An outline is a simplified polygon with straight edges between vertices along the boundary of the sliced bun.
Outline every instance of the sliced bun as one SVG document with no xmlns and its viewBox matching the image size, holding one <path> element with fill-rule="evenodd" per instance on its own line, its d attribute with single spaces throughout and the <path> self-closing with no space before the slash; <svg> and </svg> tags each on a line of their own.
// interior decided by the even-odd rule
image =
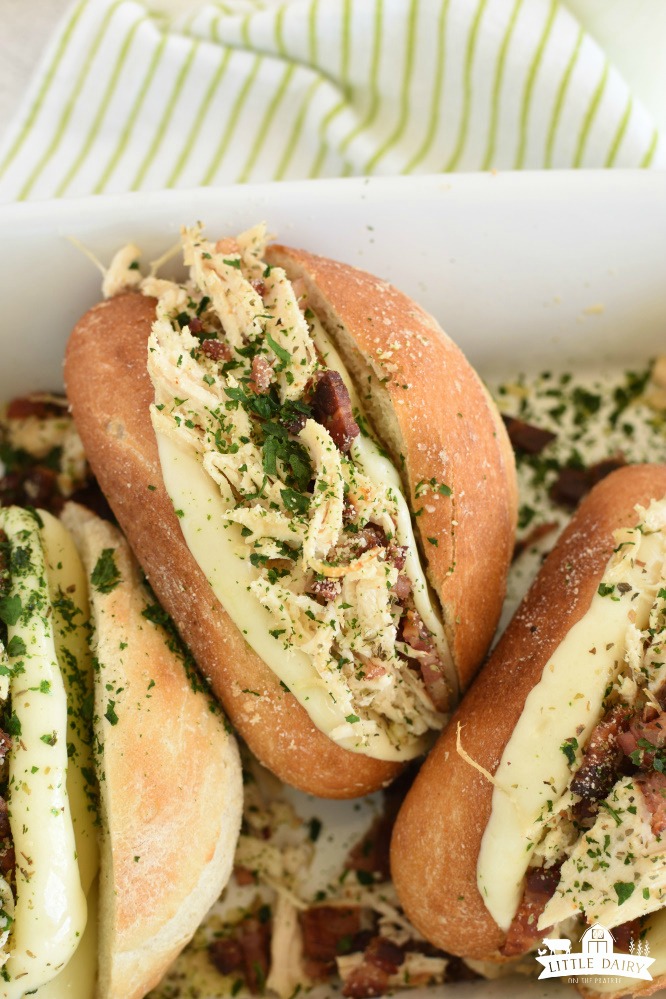
<svg viewBox="0 0 666 999">
<path fill-rule="evenodd" d="M 89 581 L 103 552 L 109 553 L 118 576 L 105 585 L 90 584 L 94 653 L 98 663 L 95 680 L 95 723 L 102 822 L 99 921 L 99 998 L 104 999 L 140 999 L 160 981 L 169 965 L 190 938 L 230 877 L 242 811 L 242 776 L 237 746 L 219 711 L 212 711 L 208 695 L 194 689 L 174 640 L 161 625 L 143 614 L 153 599 L 142 583 L 140 571 L 120 531 L 71 502 L 61 515 L 80 552 Z"/>
<path fill-rule="evenodd" d="M 305 281 L 310 302 L 344 356 L 382 440 L 405 477 L 410 504 L 417 513 L 428 575 L 444 606 L 447 634 L 460 686 L 464 689 L 481 661 L 498 621 L 513 544 L 517 504 L 513 455 L 502 424 L 479 379 L 459 351 L 432 320 L 407 297 L 369 275 L 353 268 L 280 247 L 269 248 L 267 259 Z M 148 411 L 154 393 L 146 371 L 146 342 L 154 313 L 154 301 L 126 294 L 94 308 L 76 326 L 68 347 L 65 375 L 74 417 L 96 475 L 164 607 L 170 612 L 233 722 L 261 761 L 284 780 L 309 792 L 328 797 L 348 797 L 369 792 L 389 782 L 402 766 L 343 750 L 315 728 L 302 707 L 246 643 L 217 600 L 184 543 L 179 523 L 162 483 L 158 453 Z"/>
<path fill-rule="evenodd" d="M 359 796 L 388 783 L 400 770 L 402 765 L 377 760 L 341 749 L 312 725 L 304 709 L 249 646 L 221 606 L 183 539 L 181 528 L 163 484 L 156 441 L 149 414 L 154 392 L 146 368 L 147 342 L 154 316 L 155 301 L 132 293 L 111 299 L 92 309 L 75 328 L 68 345 L 65 366 L 66 385 L 76 424 L 96 477 L 162 605 L 172 617 L 231 720 L 261 762 L 288 783 L 320 796 L 339 798 Z"/>
<path fill-rule="evenodd" d="M 635 504 L 648 505 L 652 499 L 666 496 L 666 466 L 638 465 L 619 470 L 600 483 L 582 503 L 548 559 L 490 659 L 423 766 L 400 811 L 394 831 L 391 850 L 391 867 L 396 888 L 408 917 L 428 940 L 452 954 L 478 959 L 505 960 L 499 952 L 506 936 L 488 912 L 477 886 L 477 862 L 482 838 L 490 816 L 493 784 L 457 752 L 458 725 L 465 754 L 493 775 L 530 693 L 559 644 L 589 608 L 614 547 L 613 530 L 636 525 Z"/>
</svg>

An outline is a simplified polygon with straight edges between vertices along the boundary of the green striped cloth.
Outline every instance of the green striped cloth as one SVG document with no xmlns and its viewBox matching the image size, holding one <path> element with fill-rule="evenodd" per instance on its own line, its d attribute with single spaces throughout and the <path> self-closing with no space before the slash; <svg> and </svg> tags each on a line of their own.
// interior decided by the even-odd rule
<svg viewBox="0 0 666 999">
<path fill-rule="evenodd" d="M 258 181 L 366 174 L 396 174 L 488 169 L 664 166 L 666 156 L 663 141 L 650 118 L 600 48 L 557 0 L 236 0 L 189 6 L 189 14 L 168 19 L 137 0 L 76 0 L 59 26 L 20 110 L 0 150 L 0 200 L 7 200 Z"/>
</svg>

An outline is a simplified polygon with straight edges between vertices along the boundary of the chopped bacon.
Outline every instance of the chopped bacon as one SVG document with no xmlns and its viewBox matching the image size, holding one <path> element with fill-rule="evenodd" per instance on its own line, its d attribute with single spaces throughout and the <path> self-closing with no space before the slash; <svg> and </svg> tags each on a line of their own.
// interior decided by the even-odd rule
<svg viewBox="0 0 666 999">
<path fill-rule="evenodd" d="M 587 744 L 582 762 L 571 782 L 571 791 L 584 799 L 599 800 L 607 796 L 617 779 L 618 767 L 622 757 L 621 735 L 629 724 L 631 712 L 625 707 L 619 706 L 612 709 L 609 713 L 594 729 Z"/>
<path fill-rule="evenodd" d="M 502 415 L 502 419 L 507 430 L 512 445 L 515 450 L 532 455 L 538 454 L 550 443 L 556 439 L 556 434 L 510 416 Z"/>
<path fill-rule="evenodd" d="M 219 972 L 224 975 L 227 975 L 244 970 L 244 956 L 242 947 L 237 939 L 231 937 L 213 941 L 209 946 L 208 951 L 211 961 Z"/>
<path fill-rule="evenodd" d="M 344 980 L 343 996 L 355 999 L 369 999 L 373 997 L 384 995 L 388 987 L 390 976 L 395 975 L 405 960 L 405 955 L 403 949 L 391 941 L 380 936 L 375 936 L 369 943 L 365 950 L 362 963 L 351 970 Z"/>
<path fill-rule="evenodd" d="M 350 945 L 355 936 L 361 931 L 361 909 L 357 907 L 342 907 L 321 905 L 310 908 L 298 914 L 303 938 L 303 951 L 308 975 L 313 978 L 328 977 L 335 969 L 335 959 L 342 951 L 350 949 Z"/>
<path fill-rule="evenodd" d="M 321 604 L 326 604 L 335 599 L 341 594 L 341 584 L 339 580 L 328 578 L 324 579 L 315 579 L 308 588 L 307 592 L 311 595 Z"/>
<path fill-rule="evenodd" d="M 537 923 L 548 902 L 553 895 L 560 879 L 560 864 L 547 868 L 531 868 L 527 874 L 525 888 L 521 902 L 508 931 L 504 945 L 501 949 L 502 954 L 507 957 L 519 956 L 527 952 L 548 930 L 537 931 Z"/>
<path fill-rule="evenodd" d="M 369 523 L 356 534 L 354 542 L 355 547 L 363 552 L 377 547 L 387 547 L 387 541 L 386 534 L 382 528 L 372 523 Z"/>
<path fill-rule="evenodd" d="M 409 550 L 407 546 L 401 546 L 396 544 L 392 541 L 389 541 L 387 548 L 386 558 L 396 569 L 401 570 L 404 568 Z"/>
<path fill-rule="evenodd" d="M 442 712 L 446 712 L 450 706 L 450 695 L 448 686 L 445 678 L 441 670 L 425 660 L 419 660 L 422 678 L 428 694 L 436 710 Z"/>
<path fill-rule="evenodd" d="M 252 279 L 250 283 L 255 291 L 259 297 L 263 299 L 266 294 L 267 289 L 265 282 L 261 279 Z"/>
<path fill-rule="evenodd" d="M 365 961 L 350 972 L 344 983 L 342 995 L 351 999 L 369 999 L 384 996 L 387 990 L 389 976 L 381 967 Z"/>
<path fill-rule="evenodd" d="M 412 588 L 411 581 L 407 575 L 401 573 L 392 588 L 392 591 L 400 602 L 405 601 L 410 595 Z"/>
<path fill-rule="evenodd" d="M 364 954 L 364 959 L 386 971 L 389 974 L 395 974 L 400 966 L 404 962 L 405 956 L 403 949 L 392 941 L 380 936 L 377 936 L 371 940 Z"/>
<path fill-rule="evenodd" d="M 640 775 L 635 781 L 643 795 L 646 804 L 651 814 L 651 827 L 655 836 L 661 835 L 666 829 L 666 774 L 654 771 L 644 776 Z"/>
<path fill-rule="evenodd" d="M 251 870 L 242 866 L 234 866 L 234 874 L 237 885 L 244 886 L 257 883 L 257 879 L 255 873 Z"/>
<path fill-rule="evenodd" d="M 441 670 L 441 661 L 432 636 L 418 613 L 415 609 L 410 608 L 403 617 L 401 621 L 402 637 L 404 642 L 414 650 L 426 654 L 415 658 L 428 694 L 435 708 L 440 711 L 446 711 L 449 706 L 449 693 L 445 678 Z"/>
<path fill-rule="evenodd" d="M 251 368 L 251 376 L 248 385 L 252 392 L 259 395 L 265 394 L 269 391 L 272 379 L 273 371 L 272 366 L 265 356 L 258 354 L 253 357 Z"/>
<path fill-rule="evenodd" d="M 58 513 L 62 508 L 64 501 L 58 489 L 58 479 L 56 471 L 41 465 L 34 465 L 30 467 L 9 473 L 0 479 L 0 505 L 34 506 Z"/>
<path fill-rule="evenodd" d="M 620 734 L 617 740 L 622 751 L 631 758 L 633 763 L 647 770 L 653 766 L 655 755 L 650 749 L 659 750 L 666 746 L 666 712 L 661 712 L 656 717 L 649 721 L 638 719 L 633 720 L 627 731 Z M 637 752 L 641 755 L 637 758 L 633 755 Z"/>
<path fill-rule="evenodd" d="M 386 812 L 375 818 L 370 827 L 360 841 L 350 850 L 345 862 L 345 868 L 375 875 L 381 881 L 387 881 L 390 877 L 390 845 L 392 832 L 395 819 L 395 813 Z"/>
<path fill-rule="evenodd" d="M 319 377 L 312 399 L 313 417 L 328 430 L 336 446 L 343 452 L 348 452 L 354 439 L 359 435 L 360 429 L 353 416 L 349 393 L 340 374 L 336 371 L 328 370 Z"/>
<path fill-rule="evenodd" d="M 616 926 L 612 930 L 612 935 L 614 939 L 615 950 L 625 953 L 629 953 L 631 942 L 635 943 L 640 939 L 641 931 L 641 920 L 637 918 Z"/>
<path fill-rule="evenodd" d="M 556 502 L 565 506 L 575 507 L 586 494 L 600 481 L 613 471 L 624 466 L 626 462 L 622 453 L 585 468 L 565 467 L 561 469 L 557 478 L 550 490 L 550 497 Z"/>
<path fill-rule="evenodd" d="M 11 835 L 11 831 L 8 813 L 8 805 L 4 798 L 0 797 L 0 839 L 4 839 Z"/>
<path fill-rule="evenodd" d="M 232 354 L 231 349 L 228 344 L 221 340 L 210 338 L 205 338 L 201 344 L 201 349 L 204 354 L 212 360 L 226 362 L 232 360 Z"/>
<path fill-rule="evenodd" d="M 232 937 L 214 941 L 208 947 L 209 957 L 217 969 L 224 975 L 242 971 L 247 985 L 253 994 L 263 993 L 270 966 L 271 923 L 262 921 L 253 915 L 237 926 Z"/>
<path fill-rule="evenodd" d="M 195 316 L 195 317 L 190 318 L 187 324 L 191 334 L 196 335 L 202 332 L 204 328 L 202 321 L 199 317 Z"/>
<path fill-rule="evenodd" d="M 24 419 L 30 417 L 36 417 L 43 420 L 55 417 L 61 417 L 66 415 L 67 409 L 64 399 L 62 405 L 39 397 L 27 396 L 12 399 L 7 407 L 6 413 L 7 419 Z"/>
</svg>

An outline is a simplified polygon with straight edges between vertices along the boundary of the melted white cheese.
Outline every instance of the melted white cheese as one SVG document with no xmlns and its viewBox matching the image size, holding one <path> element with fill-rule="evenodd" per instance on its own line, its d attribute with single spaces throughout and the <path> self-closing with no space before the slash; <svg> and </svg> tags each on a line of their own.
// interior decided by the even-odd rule
<svg viewBox="0 0 666 999">
<path fill-rule="evenodd" d="M 11 677 L 10 683 L 14 728 L 21 738 L 15 738 L 9 764 L 9 816 L 17 859 L 15 916 L 9 943 L 10 956 L 4 971 L 9 980 L 2 986 L 4 999 L 15 999 L 53 979 L 76 952 L 87 924 L 87 904 L 77 861 L 77 839 L 68 786 L 68 724 L 67 695 L 56 653 L 58 623 L 54 616 L 49 593 L 48 570 L 42 545 L 52 553 L 60 581 L 75 587 L 83 572 L 73 550 L 60 543 L 60 525 L 44 514 L 45 528 L 41 538 L 36 518 L 26 510 L 10 508 L 0 510 L 0 522 L 12 546 L 12 578 L 9 599 L 13 604 L 16 622 L 8 625 Z M 89 881 L 94 877 L 95 860 L 87 818 L 79 812 L 76 823 Z M 69 573 L 68 558 L 75 557 L 73 575 Z"/>
<path fill-rule="evenodd" d="M 664 540 L 663 534 L 642 535 L 638 529 L 622 532 L 622 546 L 605 571 L 603 582 L 609 587 L 620 581 L 630 583 L 631 591 L 604 596 L 596 593 L 586 614 L 568 633 L 542 671 L 542 677 L 529 694 L 520 719 L 507 743 L 495 776 L 491 815 L 485 830 L 477 864 L 477 883 L 488 910 L 499 926 L 506 931 L 511 924 L 522 895 L 523 881 L 531 856 L 531 846 L 541 838 L 543 821 L 550 811 L 549 803 L 557 802 L 571 781 L 571 770 L 561 746 L 572 737 L 577 737 L 576 766 L 580 763 L 582 749 L 599 720 L 605 690 L 624 663 L 626 633 L 631 622 L 641 629 L 646 625 L 661 574 Z M 648 579 L 645 566 L 654 567 Z"/>
<path fill-rule="evenodd" d="M 543 929 L 583 912 L 589 925 L 596 922 L 609 928 L 634 919 L 661 908 L 666 898 L 666 842 L 651 831 L 651 815 L 644 798 L 631 777 L 625 777 L 616 784 L 599 813 L 593 827 L 580 836 L 570 856 L 562 866 L 560 882 L 539 920 L 538 927 Z"/>
</svg>

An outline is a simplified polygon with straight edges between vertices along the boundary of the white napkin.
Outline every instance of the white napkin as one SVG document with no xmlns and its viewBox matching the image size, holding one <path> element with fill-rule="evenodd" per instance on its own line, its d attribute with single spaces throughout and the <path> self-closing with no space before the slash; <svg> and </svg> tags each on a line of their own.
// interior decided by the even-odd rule
<svg viewBox="0 0 666 999">
<path fill-rule="evenodd" d="M 24 102 L 0 150 L 0 200 L 360 174 L 432 173 L 459 170 L 570 167 L 646 167 L 666 164 L 665 145 L 652 120 L 599 47 L 557 0 L 292 0 L 278 4 L 265 0 L 231 0 L 205 5 L 189 15 L 166 18 L 136 0 L 78 0 L 67 13 L 49 47 Z"/>
</svg>

